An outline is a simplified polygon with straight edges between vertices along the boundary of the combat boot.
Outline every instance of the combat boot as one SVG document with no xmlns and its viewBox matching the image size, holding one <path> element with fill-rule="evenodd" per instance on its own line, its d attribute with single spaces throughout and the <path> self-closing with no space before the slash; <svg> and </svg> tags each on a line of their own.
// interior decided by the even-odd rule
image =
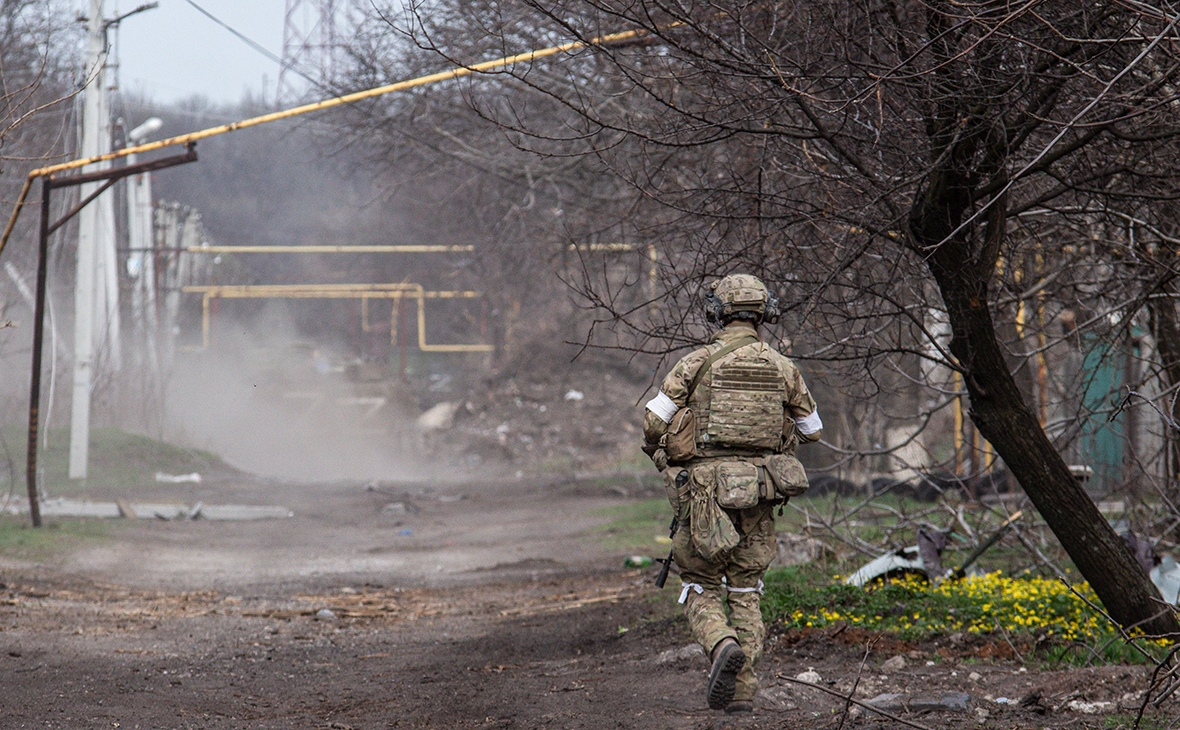
<svg viewBox="0 0 1180 730">
<path fill-rule="evenodd" d="M 714 648 L 712 666 L 707 685 L 706 697 L 709 708 L 716 710 L 725 709 L 732 701 L 735 691 L 736 676 L 745 663 L 746 657 L 737 641 L 731 638 L 725 638 Z"/>
</svg>

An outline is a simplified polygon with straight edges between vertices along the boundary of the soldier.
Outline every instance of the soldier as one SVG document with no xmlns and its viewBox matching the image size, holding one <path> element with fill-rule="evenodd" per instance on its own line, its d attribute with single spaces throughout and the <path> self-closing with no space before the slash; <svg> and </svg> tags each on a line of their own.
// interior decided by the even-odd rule
<svg viewBox="0 0 1180 730">
<path fill-rule="evenodd" d="M 645 405 L 644 448 L 664 474 L 670 502 L 682 526 L 673 539 L 672 554 L 682 577 L 681 599 L 694 639 L 709 652 L 712 664 L 706 689 L 708 707 L 732 713 L 751 713 L 758 685 L 755 668 L 762 655 L 766 630 L 759 611 L 763 577 L 776 553 L 773 508 L 806 488 L 806 477 L 793 453 L 796 443 L 818 441 L 823 424 L 800 372 L 791 361 L 758 338 L 758 324 L 778 322 L 778 303 L 754 275 L 732 274 L 712 284 L 706 299 L 706 319 L 722 326 L 706 346 L 683 357 L 663 380 L 659 394 Z"/>
</svg>

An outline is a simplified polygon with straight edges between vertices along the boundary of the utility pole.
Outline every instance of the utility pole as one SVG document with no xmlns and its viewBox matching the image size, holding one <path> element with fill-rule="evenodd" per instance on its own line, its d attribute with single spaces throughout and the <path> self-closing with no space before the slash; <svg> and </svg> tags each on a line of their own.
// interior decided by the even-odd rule
<svg viewBox="0 0 1180 730">
<path fill-rule="evenodd" d="M 85 479 L 87 475 L 91 397 L 98 352 L 106 352 L 109 366 L 117 370 L 120 364 L 120 340 L 117 260 L 112 195 L 99 195 L 80 211 L 75 284 L 75 344 L 68 476 L 72 479 Z M 157 3 L 147 3 L 111 21 L 104 19 L 104 0 L 90 0 L 88 18 L 87 83 L 83 95 L 81 154 L 84 159 L 111 152 L 111 133 L 105 73 L 108 55 L 107 29 L 129 16 L 157 7 Z M 102 182 L 90 182 L 80 185 L 80 199 L 85 200 L 100 189 Z M 107 162 L 93 166 L 92 170 L 97 173 L 111 168 Z"/>
<path fill-rule="evenodd" d="M 71 419 L 71 436 L 68 475 L 70 479 L 85 479 L 87 475 L 91 394 L 94 377 L 96 313 L 99 303 L 98 293 L 101 287 L 104 316 L 107 287 L 104 275 L 100 288 L 99 261 L 114 264 L 113 209 L 110 196 L 100 196 L 80 211 L 76 270 L 74 339 L 75 348 Z M 107 58 L 106 29 L 103 14 L 103 0 L 89 0 L 87 68 L 89 82 L 83 92 L 81 156 L 86 158 L 110 152 L 110 130 L 104 71 Z M 80 196 L 84 200 L 97 189 L 100 182 L 81 185 Z M 108 245 L 112 249 L 109 257 L 99 255 Z M 108 163 L 103 163 L 95 169 L 107 169 Z"/>
<path fill-rule="evenodd" d="M 131 295 L 131 308 L 135 338 L 136 365 L 141 368 L 146 364 L 152 374 L 159 374 L 156 336 L 157 332 L 155 268 L 153 225 L 153 212 L 151 186 L 151 173 L 142 173 L 131 177 L 127 180 L 128 236 L 130 252 L 127 263 L 128 272 L 133 280 Z M 138 145 L 162 126 L 162 121 L 157 117 L 152 117 L 128 132 L 128 145 Z M 127 165 L 135 165 L 136 155 L 127 156 Z M 143 362 L 146 353 L 147 362 Z"/>
</svg>

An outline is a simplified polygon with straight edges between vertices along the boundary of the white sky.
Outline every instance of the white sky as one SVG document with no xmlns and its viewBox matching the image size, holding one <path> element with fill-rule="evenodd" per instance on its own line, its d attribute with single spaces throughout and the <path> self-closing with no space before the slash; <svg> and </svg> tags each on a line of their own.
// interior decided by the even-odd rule
<svg viewBox="0 0 1180 730">
<path fill-rule="evenodd" d="M 119 83 L 124 91 L 142 93 L 156 102 L 171 102 L 202 94 L 215 102 L 237 103 L 248 88 L 256 97 L 262 93 L 266 76 L 265 101 L 273 101 L 280 66 L 201 13 L 185 0 L 157 0 L 159 7 L 133 16 L 123 21 L 117 35 L 112 30 L 111 41 L 118 41 Z M 282 53 L 285 0 L 193 0 L 197 4 L 232 28 L 280 58 Z M 135 9 L 148 0 L 106 0 L 104 14 L 108 19 Z M 88 8 L 89 2 L 79 0 L 79 7 Z M 295 76 L 293 81 L 302 85 L 302 80 Z"/>
</svg>

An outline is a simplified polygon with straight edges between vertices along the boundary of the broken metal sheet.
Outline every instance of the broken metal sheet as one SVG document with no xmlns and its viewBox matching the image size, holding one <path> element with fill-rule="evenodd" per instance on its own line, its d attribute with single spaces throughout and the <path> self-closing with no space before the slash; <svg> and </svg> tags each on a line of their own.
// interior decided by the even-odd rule
<svg viewBox="0 0 1180 730">
<path fill-rule="evenodd" d="M 896 571 L 909 572 L 926 572 L 926 567 L 917 546 L 900 549 L 885 554 L 873 560 L 846 578 L 845 584 L 863 587 L 870 582 Z"/>
<path fill-rule="evenodd" d="M 128 518 L 172 520 L 185 519 L 204 519 L 222 521 L 236 521 L 291 518 L 295 512 L 283 506 L 221 505 L 170 503 L 128 503 L 121 500 L 117 502 L 97 502 L 82 500 L 54 499 L 44 501 L 41 506 L 41 515 L 53 517 Z M 4 511 L 10 514 L 28 514 L 28 503 L 20 502 L 9 505 Z"/>
<path fill-rule="evenodd" d="M 1163 556 L 1159 564 L 1153 567 L 1149 573 L 1150 578 L 1160 592 L 1163 599 L 1169 603 L 1175 605 L 1180 604 L 1180 567 L 1171 556 Z"/>
</svg>

